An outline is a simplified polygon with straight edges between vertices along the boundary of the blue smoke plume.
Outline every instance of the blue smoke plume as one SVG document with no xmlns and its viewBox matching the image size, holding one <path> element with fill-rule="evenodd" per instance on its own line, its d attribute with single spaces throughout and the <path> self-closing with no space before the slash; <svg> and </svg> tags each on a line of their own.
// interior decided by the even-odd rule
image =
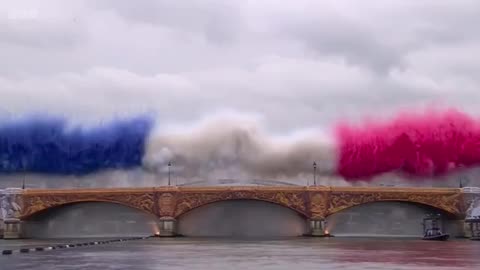
<svg viewBox="0 0 480 270">
<path fill-rule="evenodd" d="M 110 123 L 92 128 L 69 127 L 64 119 L 48 117 L 30 117 L 19 120 L 0 123 L 0 173 L 19 173 L 24 172 L 54 174 L 69 174 L 82 175 L 105 169 L 127 169 L 141 165 L 147 139 L 153 124 L 151 118 L 143 116 L 124 120 L 117 120 Z"/>
</svg>

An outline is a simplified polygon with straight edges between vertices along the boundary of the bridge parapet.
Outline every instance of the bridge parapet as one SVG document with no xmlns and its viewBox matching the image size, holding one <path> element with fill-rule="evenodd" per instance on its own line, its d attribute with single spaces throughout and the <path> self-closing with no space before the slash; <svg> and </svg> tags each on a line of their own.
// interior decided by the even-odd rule
<svg viewBox="0 0 480 270">
<path fill-rule="evenodd" d="M 476 194 L 480 194 L 480 187 L 464 187 L 463 189 L 462 187 L 462 192 L 465 193 L 467 193 L 472 194 L 472 193 Z"/>
</svg>

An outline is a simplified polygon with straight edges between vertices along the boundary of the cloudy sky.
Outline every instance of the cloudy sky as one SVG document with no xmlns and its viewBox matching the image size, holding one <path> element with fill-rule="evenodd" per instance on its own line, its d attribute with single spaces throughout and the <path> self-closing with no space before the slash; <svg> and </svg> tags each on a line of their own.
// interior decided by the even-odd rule
<svg viewBox="0 0 480 270">
<path fill-rule="evenodd" d="M 127 0 L 93 1 L 2 1 L 0 5 L 0 113 L 14 115 L 29 112 L 46 112 L 76 117 L 96 118 L 153 111 L 166 123 L 189 123 L 209 115 L 229 111 L 259 115 L 271 131 L 280 133 L 303 128 L 327 126 L 338 119 L 355 117 L 435 104 L 454 106 L 472 113 L 480 113 L 477 103 L 480 98 L 480 18 L 480 2 L 475 0 L 426 1 L 340 1 L 274 0 L 252 1 L 247 0 L 133 1 Z"/>
</svg>

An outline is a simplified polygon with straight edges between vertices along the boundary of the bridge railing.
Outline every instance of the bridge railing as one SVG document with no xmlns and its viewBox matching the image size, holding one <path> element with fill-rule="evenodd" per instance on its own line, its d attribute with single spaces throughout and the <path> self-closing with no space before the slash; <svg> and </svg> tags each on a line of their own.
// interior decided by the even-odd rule
<svg viewBox="0 0 480 270">
<path fill-rule="evenodd" d="M 463 193 L 480 193 L 480 187 L 465 187 L 463 188 L 462 189 Z"/>
</svg>

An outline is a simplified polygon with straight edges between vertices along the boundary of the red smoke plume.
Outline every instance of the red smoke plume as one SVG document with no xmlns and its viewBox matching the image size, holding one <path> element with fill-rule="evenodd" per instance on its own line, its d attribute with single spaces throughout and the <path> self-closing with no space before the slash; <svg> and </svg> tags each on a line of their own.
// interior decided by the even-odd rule
<svg viewBox="0 0 480 270">
<path fill-rule="evenodd" d="M 457 168 L 474 166 L 480 164 L 480 122 L 461 112 L 453 110 L 439 112 L 429 112 L 418 114 L 401 114 L 389 122 L 379 122 L 368 123 L 360 127 L 346 124 L 337 125 L 337 135 L 339 159 L 337 165 L 338 173 L 347 179 L 367 178 L 386 172 L 394 171 L 420 177 L 441 175 Z"/>
</svg>

